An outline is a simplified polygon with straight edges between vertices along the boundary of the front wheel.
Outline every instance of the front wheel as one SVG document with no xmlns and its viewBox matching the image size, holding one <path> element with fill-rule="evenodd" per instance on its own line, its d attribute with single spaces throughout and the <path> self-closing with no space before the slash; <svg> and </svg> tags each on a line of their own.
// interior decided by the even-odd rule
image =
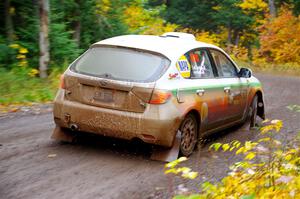
<svg viewBox="0 0 300 199">
<path fill-rule="evenodd" d="M 191 155 L 192 154 L 197 142 L 197 138 L 198 128 L 197 122 L 195 116 L 191 114 L 189 114 L 183 121 L 180 128 L 181 133 L 180 152 L 182 156 L 186 156 L 187 157 Z"/>
</svg>

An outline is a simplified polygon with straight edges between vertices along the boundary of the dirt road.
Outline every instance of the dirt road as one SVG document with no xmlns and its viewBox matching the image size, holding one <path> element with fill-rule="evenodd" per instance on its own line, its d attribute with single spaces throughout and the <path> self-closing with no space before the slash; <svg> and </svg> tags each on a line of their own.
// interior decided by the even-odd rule
<svg viewBox="0 0 300 199">
<path fill-rule="evenodd" d="M 0 198 L 4 199 L 9 198 L 69 198 L 120 198 L 125 199 L 130 198 L 168 198 L 170 186 L 175 190 L 182 186 L 183 180 L 175 179 L 174 184 L 170 183 L 168 178 L 163 175 L 163 163 L 149 160 L 151 147 L 147 145 L 134 144 L 123 141 L 96 136 L 84 136 L 79 144 L 74 145 L 64 144 L 49 139 L 54 126 L 51 112 L 45 114 L 21 116 L 16 114 L 11 117 L 0 117 Z M 300 114 L 292 112 L 285 107 L 291 104 L 300 104 L 300 78 L 265 75 L 256 75 L 262 82 L 265 90 L 266 112 L 268 118 L 283 119 L 287 136 L 291 138 L 300 130 Z M 218 153 L 212 153 L 207 150 L 212 141 L 195 152 L 186 164 L 201 173 L 198 180 L 186 183 L 188 189 L 195 189 L 198 183 L 205 180 L 213 181 L 219 179 L 227 173 L 227 164 L 235 160 L 230 154 Z M 217 142 L 224 142 L 236 139 L 241 141 L 254 139 L 255 133 L 246 131 L 246 126 L 232 129 L 216 138 Z"/>
</svg>

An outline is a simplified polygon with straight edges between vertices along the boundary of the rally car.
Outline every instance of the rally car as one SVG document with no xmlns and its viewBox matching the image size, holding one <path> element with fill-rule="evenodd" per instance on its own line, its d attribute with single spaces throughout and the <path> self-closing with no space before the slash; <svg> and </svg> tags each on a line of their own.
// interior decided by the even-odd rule
<svg viewBox="0 0 300 199">
<path fill-rule="evenodd" d="M 60 88 L 54 101 L 54 120 L 57 126 L 53 136 L 55 138 L 65 136 L 65 129 L 87 132 L 130 140 L 136 138 L 145 142 L 170 148 L 174 145 L 176 134 L 180 132 L 179 148 L 181 155 L 188 156 L 192 154 L 198 140 L 204 136 L 246 121 L 250 119 L 250 126 L 255 126 L 257 116 L 264 118 L 264 103 L 261 83 L 253 76 L 251 70 L 246 68 L 239 68 L 235 62 L 220 48 L 214 45 L 196 41 L 194 36 L 186 33 L 170 32 L 160 36 L 140 35 L 129 35 L 119 36 L 103 40 L 94 44 L 71 64 L 64 73 L 61 79 Z"/>
</svg>

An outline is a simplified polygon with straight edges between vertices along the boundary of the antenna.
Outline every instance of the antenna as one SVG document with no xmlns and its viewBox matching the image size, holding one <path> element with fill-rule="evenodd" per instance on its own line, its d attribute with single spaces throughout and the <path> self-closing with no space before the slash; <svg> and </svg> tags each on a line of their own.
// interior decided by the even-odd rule
<svg viewBox="0 0 300 199">
<path fill-rule="evenodd" d="M 161 37 L 169 37 L 176 38 L 185 39 L 192 40 L 196 40 L 194 35 L 192 34 L 180 32 L 168 32 L 163 34 L 162 33 Z"/>
</svg>

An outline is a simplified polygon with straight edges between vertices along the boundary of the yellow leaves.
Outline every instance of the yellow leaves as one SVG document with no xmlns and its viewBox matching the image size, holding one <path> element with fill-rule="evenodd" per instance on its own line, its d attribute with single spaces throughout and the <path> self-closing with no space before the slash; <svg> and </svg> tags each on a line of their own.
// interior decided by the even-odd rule
<svg viewBox="0 0 300 199">
<path fill-rule="evenodd" d="M 209 148 L 209 149 L 213 149 L 212 148 L 216 151 L 220 150 L 218 149 L 223 145 L 220 143 L 216 143 L 212 144 Z"/>
<path fill-rule="evenodd" d="M 194 179 L 198 176 L 198 172 L 195 172 L 191 170 L 191 169 L 187 167 L 183 167 L 175 168 L 178 164 L 182 162 L 187 160 L 187 158 L 185 157 L 180 157 L 180 158 L 171 162 L 166 164 L 165 167 L 166 168 L 171 168 L 164 171 L 165 174 L 169 174 L 172 173 L 176 175 L 181 174 L 181 177 L 189 179 Z"/>
<path fill-rule="evenodd" d="M 20 47 L 20 45 L 18 44 L 10 44 L 9 47 L 15 49 L 21 48 Z"/>
<path fill-rule="evenodd" d="M 259 142 L 266 142 L 270 141 L 270 137 L 264 137 L 266 138 L 262 138 L 257 141 Z"/>
<path fill-rule="evenodd" d="M 241 144 L 239 141 L 235 140 L 233 141 L 232 142 L 232 146 L 236 148 L 238 148 Z"/>
<path fill-rule="evenodd" d="M 212 44 L 219 45 L 221 41 L 220 35 L 219 35 L 205 31 L 194 31 L 194 33 L 193 33 L 195 36 L 197 41 L 199 41 Z M 184 32 L 186 32 L 185 30 Z"/>
<path fill-rule="evenodd" d="M 36 69 L 31 69 L 29 73 L 27 74 L 32 77 L 33 77 L 37 75 L 38 73 L 39 75 L 39 71 Z"/>
<path fill-rule="evenodd" d="M 18 51 L 20 54 L 24 54 L 28 53 L 28 49 L 25 48 L 18 44 L 10 44 L 9 47 L 14 49 L 18 49 Z"/>
<path fill-rule="evenodd" d="M 18 50 L 18 53 L 20 53 L 16 55 L 16 59 L 18 59 L 19 60 L 18 65 L 18 66 L 25 67 L 29 64 L 28 63 L 26 59 L 26 55 L 24 55 L 28 53 L 28 49 L 25 48 L 18 44 L 14 43 L 15 44 L 10 44 L 9 46 L 10 48 Z"/>
<path fill-rule="evenodd" d="M 212 9 L 217 11 L 222 9 L 223 8 L 219 5 L 217 6 L 212 7 Z"/>
<path fill-rule="evenodd" d="M 292 155 L 290 154 L 289 154 L 284 157 L 286 161 L 287 160 L 288 161 L 292 159 Z"/>
<path fill-rule="evenodd" d="M 237 155 L 241 153 L 243 153 L 245 148 L 243 147 L 242 147 L 238 149 L 235 154 Z"/>
<path fill-rule="evenodd" d="M 230 147 L 230 145 L 228 144 L 224 144 L 223 143 L 222 148 L 224 152 L 228 150 Z"/>
<path fill-rule="evenodd" d="M 174 24 L 168 23 L 165 22 L 159 15 L 159 11 L 158 9 L 154 9 L 148 10 L 143 8 L 141 3 L 137 2 L 136 3 L 126 8 L 124 12 L 124 20 L 125 24 L 129 27 L 129 31 L 138 33 L 143 34 L 150 34 L 159 35 L 166 32 L 171 32 L 175 30 L 178 26 Z"/>
<path fill-rule="evenodd" d="M 246 141 L 245 144 L 245 148 L 246 150 L 250 150 L 252 148 L 251 141 Z"/>
<path fill-rule="evenodd" d="M 300 29 L 300 16 L 297 17 L 292 14 L 292 11 L 287 8 L 282 8 L 281 12 L 279 12 L 279 16 L 271 20 L 267 20 L 264 25 L 260 27 L 260 42 L 261 46 L 259 50 L 259 57 L 266 57 L 269 62 L 274 62 L 279 64 L 284 63 L 300 63 L 300 39 L 299 35 Z"/>
<path fill-rule="evenodd" d="M 183 178 L 194 179 L 198 176 L 198 172 L 185 172 L 187 173 L 182 173 L 182 176 Z"/>
<path fill-rule="evenodd" d="M 229 143 L 215 143 L 209 147 L 210 149 L 226 151 L 230 151 L 232 147 L 237 150 L 234 154 L 244 154 L 244 160 L 235 163 L 229 167 L 230 171 L 226 177 L 222 179 L 222 181 L 216 184 L 205 182 L 202 185 L 202 191 L 197 198 L 241 198 L 245 199 L 262 198 L 300 198 L 299 185 L 300 187 L 299 163 L 300 165 L 299 148 L 299 142 L 291 143 L 288 145 L 284 145 L 279 141 L 274 139 L 273 134 L 270 133 L 266 135 L 257 142 L 247 141 L 243 144 L 236 140 Z M 279 132 L 282 127 L 282 121 L 278 120 L 273 120 L 264 122 L 265 128 L 263 129 L 264 133 L 272 131 Z M 191 169 L 187 167 L 183 167 L 172 171 L 191 179 L 196 176 L 196 173 L 192 173 Z M 186 172 L 186 176 L 182 174 Z"/>
<path fill-rule="evenodd" d="M 251 159 L 255 158 L 256 154 L 253 152 L 248 153 L 245 157 L 245 160 L 253 160 Z"/>
<path fill-rule="evenodd" d="M 19 47 L 19 52 L 20 54 L 24 54 L 28 53 L 28 50 L 26 48 L 22 47 L 20 49 Z"/>
<path fill-rule="evenodd" d="M 244 146 L 240 147 L 236 152 L 235 154 L 237 155 L 242 153 L 246 153 L 254 148 L 258 143 L 253 143 L 250 141 L 246 141 Z M 245 157 L 244 159 L 247 160 L 251 160 L 257 155 L 253 152 L 249 152 Z"/>
<path fill-rule="evenodd" d="M 266 3 L 262 0 L 243 0 L 243 2 L 239 4 L 238 3 L 239 7 L 240 7 L 244 10 L 249 10 L 262 11 L 267 9 L 268 7 L 267 3 Z"/>
<path fill-rule="evenodd" d="M 9 13 L 10 15 L 14 15 L 15 13 L 15 7 L 10 7 L 9 9 Z"/>
<path fill-rule="evenodd" d="M 209 149 L 213 149 L 212 148 L 216 151 L 218 151 L 220 147 L 221 147 L 224 152 L 228 150 L 228 148 L 230 152 L 231 151 L 234 149 L 239 148 L 239 147 L 241 143 L 239 141 L 235 140 L 230 143 L 224 143 L 226 144 L 219 143 L 215 143 L 210 146 Z"/>
<path fill-rule="evenodd" d="M 29 66 L 28 65 L 28 62 L 26 60 L 22 59 L 18 64 L 18 66 L 25 67 Z"/>
<path fill-rule="evenodd" d="M 232 55 L 240 61 L 247 61 L 249 60 L 248 55 L 248 49 L 244 47 L 240 46 L 233 46 L 231 50 L 232 51 L 231 54 Z M 245 32 L 244 36 L 241 37 L 241 40 L 246 40 L 249 38 L 245 38 L 243 37 L 247 36 Z"/>
<path fill-rule="evenodd" d="M 297 150 L 295 149 L 290 149 L 286 152 L 289 154 L 292 154 L 297 153 Z"/>
<path fill-rule="evenodd" d="M 275 131 L 275 132 L 279 132 L 281 129 L 283 125 L 283 122 L 280 120 L 272 120 L 269 125 L 267 125 L 261 128 L 261 134 L 264 134 Z"/>
<path fill-rule="evenodd" d="M 101 15 L 105 17 L 111 8 L 111 4 L 110 0 L 97 0 L 96 5 L 96 13 Z"/>
<path fill-rule="evenodd" d="M 180 157 L 180 158 L 166 164 L 165 167 L 168 168 L 173 168 L 179 164 L 179 163 L 187 160 L 187 158 L 185 157 Z"/>
<path fill-rule="evenodd" d="M 18 59 L 25 59 L 27 57 L 25 55 L 19 54 L 15 57 Z"/>
</svg>

